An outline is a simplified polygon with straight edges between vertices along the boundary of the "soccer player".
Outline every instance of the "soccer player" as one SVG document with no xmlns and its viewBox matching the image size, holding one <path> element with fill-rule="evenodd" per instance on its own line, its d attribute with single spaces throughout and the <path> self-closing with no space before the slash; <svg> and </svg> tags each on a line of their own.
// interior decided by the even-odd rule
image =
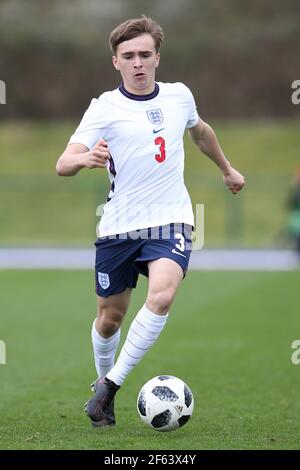
<svg viewBox="0 0 300 470">
<path fill-rule="evenodd" d="M 188 267 L 191 249 L 190 243 L 194 220 L 190 199 L 183 180 L 184 158 L 183 137 L 186 127 L 195 144 L 220 168 L 225 184 L 234 195 L 241 190 L 245 182 L 244 177 L 232 167 L 221 149 L 213 129 L 198 116 L 193 96 L 188 87 L 181 83 L 163 83 L 155 81 L 155 73 L 160 61 L 160 47 L 163 40 L 163 32 L 160 26 L 150 18 L 143 16 L 137 19 L 129 19 L 115 28 L 110 35 L 113 67 L 121 73 L 122 83 L 118 88 L 104 93 L 92 100 L 79 125 L 57 163 L 57 173 L 62 176 L 73 176 L 84 168 L 94 169 L 107 168 L 111 186 L 100 224 L 96 247 L 95 271 L 97 300 L 97 316 L 93 323 L 91 335 L 98 378 L 94 384 L 94 395 L 86 405 L 86 411 L 93 426 L 115 425 L 114 396 L 132 369 L 144 356 L 157 339 L 167 321 L 169 309 Z M 132 290 L 136 285 L 139 272 L 148 277 L 148 290 L 145 302 L 131 323 L 125 342 L 115 364 L 115 355 L 120 339 L 120 327 L 128 307 Z"/>
</svg>

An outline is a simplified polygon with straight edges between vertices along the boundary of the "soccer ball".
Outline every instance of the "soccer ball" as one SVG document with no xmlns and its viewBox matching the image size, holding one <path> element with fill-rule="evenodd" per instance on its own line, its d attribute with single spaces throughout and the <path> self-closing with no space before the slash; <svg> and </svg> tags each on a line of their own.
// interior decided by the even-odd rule
<svg viewBox="0 0 300 470">
<path fill-rule="evenodd" d="M 137 401 L 137 407 L 140 418 L 148 425 L 152 428 L 158 431 L 172 431 L 184 425 L 190 418 L 192 414 L 194 406 L 194 400 L 192 392 L 186 384 L 180 379 L 173 376 L 166 375 L 162 375 L 153 378 L 146 383 L 142 388 L 139 393 Z"/>
</svg>

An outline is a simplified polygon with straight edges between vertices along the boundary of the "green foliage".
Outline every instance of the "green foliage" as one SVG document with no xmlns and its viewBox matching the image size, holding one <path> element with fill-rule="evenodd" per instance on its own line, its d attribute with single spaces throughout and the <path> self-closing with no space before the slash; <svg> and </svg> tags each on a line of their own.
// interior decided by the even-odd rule
<svg viewBox="0 0 300 470">
<path fill-rule="evenodd" d="M 119 83 L 120 77 L 112 67 L 108 39 L 111 29 L 129 17 L 139 17 L 142 12 L 152 17 L 162 24 L 166 37 L 162 50 L 162 58 L 157 77 L 162 81 L 182 81 L 191 86 L 196 99 L 207 117 L 239 116 L 298 116 L 298 109 L 291 102 L 291 82 L 299 78 L 298 58 L 299 54 L 300 26 L 299 20 L 300 4 L 298 0 L 254 0 L 212 0 L 208 1 L 190 0 L 113 0 L 54 0 L 50 1 L 32 0 L 1 0 L 0 5 L 0 34 L 1 48 L 0 61 L 1 79 L 7 83 L 10 105 L 0 111 L 8 117 L 50 118 L 78 116 L 91 98 Z"/>
</svg>

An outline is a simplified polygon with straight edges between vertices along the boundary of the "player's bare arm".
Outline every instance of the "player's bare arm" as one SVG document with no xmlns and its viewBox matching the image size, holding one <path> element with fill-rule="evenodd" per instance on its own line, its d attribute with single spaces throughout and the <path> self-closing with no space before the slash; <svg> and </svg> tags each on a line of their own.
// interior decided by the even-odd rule
<svg viewBox="0 0 300 470">
<path fill-rule="evenodd" d="M 108 146 L 104 139 L 100 139 L 94 147 L 90 151 L 85 145 L 78 143 L 73 143 L 68 145 L 63 153 L 58 160 L 56 166 L 56 171 L 59 176 L 75 176 L 81 169 L 86 168 L 92 169 L 97 168 L 102 168 L 106 167 L 106 162 L 110 157 Z"/>
<path fill-rule="evenodd" d="M 200 119 L 199 120 L 195 127 L 189 128 L 189 135 L 201 151 L 206 155 L 219 167 L 223 174 L 223 180 L 225 184 L 233 194 L 238 193 L 243 187 L 245 183 L 245 179 L 238 171 L 231 167 L 230 163 L 226 158 L 220 146 L 214 130 L 207 123 Z"/>
</svg>

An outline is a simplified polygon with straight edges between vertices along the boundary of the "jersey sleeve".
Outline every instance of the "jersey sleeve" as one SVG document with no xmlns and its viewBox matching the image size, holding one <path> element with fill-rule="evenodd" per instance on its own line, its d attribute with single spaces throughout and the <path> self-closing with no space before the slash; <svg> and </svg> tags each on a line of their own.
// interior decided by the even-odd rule
<svg viewBox="0 0 300 470">
<path fill-rule="evenodd" d="M 90 150 L 97 142 L 99 140 L 104 137 L 104 135 L 106 128 L 106 123 L 104 118 L 106 114 L 105 111 L 105 103 L 101 96 L 97 99 L 93 98 L 88 108 L 84 114 L 80 123 L 76 130 L 69 140 L 69 144 L 74 143 L 80 143 L 84 145 Z"/>
<path fill-rule="evenodd" d="M 199 117 L 196 104 L 193 95 L 188 87 L 184 85 L 186 95 L 188 104 L 188 120 L 186 126 L 186 128 L 190 128 L 195 126 L 198 122 L 199 121 Z"/>
</svg>

